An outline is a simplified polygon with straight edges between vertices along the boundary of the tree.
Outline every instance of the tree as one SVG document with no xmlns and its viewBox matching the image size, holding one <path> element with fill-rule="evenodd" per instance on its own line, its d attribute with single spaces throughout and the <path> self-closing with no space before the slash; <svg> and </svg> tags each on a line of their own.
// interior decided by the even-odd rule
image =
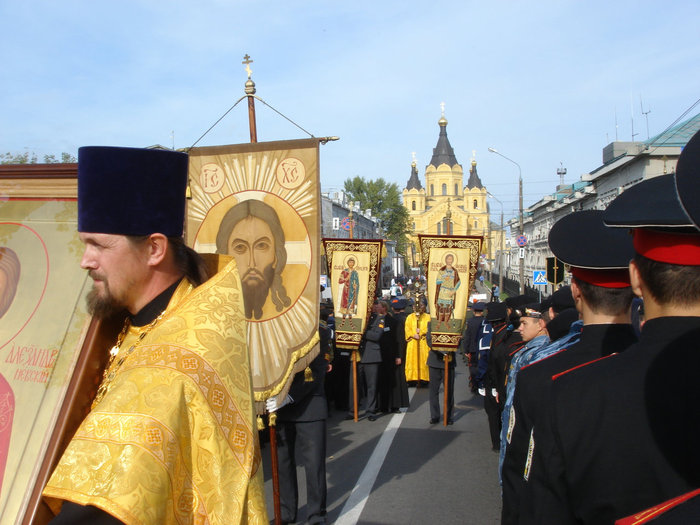
<svg viewBox="0 0 700 525">
<path fill-rule="evenodd" d="M 37 156 L 34 152 L 14 153 L 8 152 L 0 155 L 0 164 L 35 164 L 39 161 Z M 52 154 L 43 155 L 43 162 L 48 164 L 51 163 L 76 163 L 77 159 L 70 153 L 63 152 L 61 155 L 61 160 L 59 160 Z"/>
<path fill-rule="evenodd" d="M 408 211 L 401 202 L 399 189 L 397 183 L 388 183 L 383 178 L 367 181 L 362 177 L 357 176 L 344 182 L 344 190 L 351 200 L 359 203 L 362 210 L 370 209 L 373 216 L 379 218 L 385 237 L 396 242 L 397 252 L 405 255 L 407 247 L 406 234 L 410 232 L 409 225 L 409 215 Z"/>
</svg>

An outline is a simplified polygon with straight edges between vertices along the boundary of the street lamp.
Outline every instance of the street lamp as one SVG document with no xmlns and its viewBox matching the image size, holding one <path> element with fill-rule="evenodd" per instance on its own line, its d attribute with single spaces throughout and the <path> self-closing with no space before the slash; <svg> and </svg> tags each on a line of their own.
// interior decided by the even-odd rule
<svg viewBox="0 0 700 525">
<path fill-rule="evenodd" d="M 523 236 L 523 196 L 522 177 L 521 168 L 519 164 L 513 160 L 499 152 L 495 148 L 489 147 L 488 151 L 496 154 L 516 165 L 519 171 L 519 235 Z M 524 295 L 524 258 L 519 258 L 519 278 L 520 284 L 519 291 L 520 295 Z"/>
<path fill-rule="evenodd" d="M 486 194 L 497 201 L 501 207 L 501 212 L 500 233 L 501 231 L 500 240 L 499 263 L 499 289 L 500 293 L 503 293 L 503 273 L 504 269 L 503 264 L 503 241 L 504 237 L 503 218 L 503 205 L 501 201 L 489 192 Z"/>
</svg>

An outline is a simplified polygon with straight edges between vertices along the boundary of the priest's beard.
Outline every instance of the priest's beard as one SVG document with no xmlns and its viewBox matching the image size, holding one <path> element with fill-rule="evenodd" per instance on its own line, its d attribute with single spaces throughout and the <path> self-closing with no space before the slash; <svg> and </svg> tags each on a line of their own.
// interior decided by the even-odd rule
<svg viewBox="0 0 700 525">
<path fill-rule="evenodd" d="M 262 276 L 258 270 L 252 268 L 248 269 L 242 278 L 242 287 L 244 300 L 245 314 L 248 319 L 253 318 L 257 320 L 262 317 L 262 310 L 267 298 L 274 276 L 274 269 L 272 263 L 264 268 Z"/>
<path fill-rule="evenodd" d="M 103 280 L 104 288 L 104 295 L 100 295 L 94 285 L 86 297 L 88 312 L 93 316 L 99 319 L 104 319 L 125 311 L 125 306 L 113 295 L 108 286 L 107 281 Z"/>
</svg>

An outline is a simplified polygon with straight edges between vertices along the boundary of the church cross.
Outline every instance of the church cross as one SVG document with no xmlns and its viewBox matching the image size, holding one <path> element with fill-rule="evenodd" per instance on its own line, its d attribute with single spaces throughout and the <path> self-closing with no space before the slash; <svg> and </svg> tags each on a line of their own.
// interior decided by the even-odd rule
<svg viewBox="0 0 700 525">
<path fill-rule="evenodd" d="M 248 77 L 248 79 L 250 79 L 252 74 L 252 71 L 249 65 L 251 63 L 253 63 L 253 60 L 250 60 L 250 57 L 247 53 L 244 57 L 244 61 L 241 63 L 246 66 L 245 69 L 247 73 Z"/>
</svg>

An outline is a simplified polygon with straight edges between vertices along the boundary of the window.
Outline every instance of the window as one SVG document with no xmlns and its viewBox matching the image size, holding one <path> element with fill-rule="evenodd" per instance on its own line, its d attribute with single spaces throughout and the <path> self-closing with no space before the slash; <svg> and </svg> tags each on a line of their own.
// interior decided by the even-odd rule
<svg viewBox="0 0 700 525">
<path fill-rule="evenodd" d="M 459 194 L 458 188 L 458 184 L 455 184 L 454 188 L 455 188 L 454 192 L 456 196 Z"/>
<path fill-rule="evenodd" d="M 473 209 L 478 209 L 478 201 L 479 200 L 475 199 L 473 201 Z"/>
<path fill-rule="evenodd" d="M 442 195 L 445 196 L 447 195 L 447 185 L 443 183 L 442 186 Z"/>
<path fill-rule="evenodd" d="M 439 222 L 437 225 L 437 235 L 441 235 L 441 228 L 442 224 Z"/>
<path fill-rule="evenodd" d="M 477 228 L 478 228 L 478 220 L 475 220 L 474 223 L 474 227 Z"/>
<path fill-rule="evenodd" d="M 434 194 L 434 187 L 432 183 L 430 186 L 430 193 L 432 197 Z"/>
<path fill-rule="evenodd" d="M 412 206 L 412 211 L 415 211 L 416 209 L 416 202 L 414 201 L 413 200 L 411 204 Z"/>
</svg>

